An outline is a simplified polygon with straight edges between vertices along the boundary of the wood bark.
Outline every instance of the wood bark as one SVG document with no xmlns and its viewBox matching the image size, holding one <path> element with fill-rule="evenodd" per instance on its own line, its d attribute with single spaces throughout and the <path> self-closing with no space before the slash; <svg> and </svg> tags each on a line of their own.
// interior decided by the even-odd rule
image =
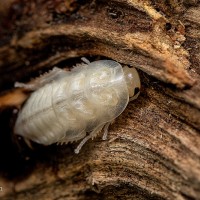
<svg viewBox="0 0 200 200">
<path fill-rule="evenodd" d="M 200 2 L 196 0 L 173 0 L 165 1 L 143 0 L 113 0 L 109 1 L 99 0 L 84 1 L 68 0 L 29 0 L 1 0 L 0 5 L 0 118 L 0 150 L 1 154 L 0 165 L 0 196 L 2 200 L 40 199 L 44 200 L 49 199 L 75 199 L 174 199 L 183 200 L 200 199 Z M 80 62 L 81 56 L 85 56 L 92 61 L 104 58 L 113 59 L 124 65 L 134 66 L 138 69 L 141 77 L 142 85 L 141 94 L 137 100 L 129 103 L 126 109 L 111 126 L 107 142 L 101 140 L 101 135 L 86 144 L 78 155 L 73 154 L 76 143 L 61 146 L 53 145 L 46 147 L 34 144 L 31 150 L 22 139 L 13 135 L 13 127 L 17 115 L 16 111 L 21 107 L 29 94 L 21 89 L 14 88 L 14 81 L 28 82 L 55 66 L 69 68 Z"/>
</svg>

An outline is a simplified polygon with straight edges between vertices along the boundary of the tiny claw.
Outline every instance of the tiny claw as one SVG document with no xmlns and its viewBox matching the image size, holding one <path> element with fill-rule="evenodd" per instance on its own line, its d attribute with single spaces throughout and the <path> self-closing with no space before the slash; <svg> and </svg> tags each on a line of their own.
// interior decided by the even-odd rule
<svg viewBox="0 0 200 200">
<path fill-rule="evenodd" d="M 75 148 L 77 149 L 74 150 L 75 154 L 79 154 L 79 149 Z"/>
</svg>

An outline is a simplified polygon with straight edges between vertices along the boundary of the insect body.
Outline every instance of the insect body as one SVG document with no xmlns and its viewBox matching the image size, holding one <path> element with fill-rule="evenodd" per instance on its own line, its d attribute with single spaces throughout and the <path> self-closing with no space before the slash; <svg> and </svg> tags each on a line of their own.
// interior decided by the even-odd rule
<svg viewBox="0 0 200 200">
<path fill-rule="evenodd" d="M 32 85 L 31 84 L 27 85 L 21 83 L 17 83 L 17 86 L 35 90 L 28 99 L 18 115 L 15 126 L 15 134 L 20 135 L 29 140 L 45 145 L 49 145 L 55 143 L 67 143 L 83 139 L 74 152 L 78 153 L 85 142 L 89 139 L 95 137 L 104 127 L 104 134 L 103 139 L 106 139 L 108 127 L 111 122 L 124 111 L 129 101 L 136 98 L 139 95 L 140 81 L 138 74 L 135 68 L 122 67 L 119 63 L 111 60 L 101 60 L 93 62 L 86 61 L 87 63 L 77 67 L 71 71 L 67 71 L 57 68 L 46 75 L 36 84 Z"/>
</svg>

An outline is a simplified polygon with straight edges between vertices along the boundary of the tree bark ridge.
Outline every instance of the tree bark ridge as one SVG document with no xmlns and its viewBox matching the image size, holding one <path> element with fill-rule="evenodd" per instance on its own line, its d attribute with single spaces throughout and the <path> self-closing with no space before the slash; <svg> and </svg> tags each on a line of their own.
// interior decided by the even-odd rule
<svg viewBox="0 0 200 200">
<path fill-rule="evenodd" d="M 6 5 L 5 11 L 0 14 L 1 37 L 0 46 L 0 121 L 0 152 L 7 152 L 9 156 L 2 155 L 0 170 L 0 186 L 4 188 L 0 194 L 1 200 L 20 199 L 60 199 L 131 199 L 176 199 L 181 200 L 200 199 L 200 98 L 200 37 L 199 33 L 200 25 L 200 4 L 197 0 L 183 1 L 164 1 L 114 0 L 109 2 L 102 0 L 79 2 L 74 0 L 66 1 L 62 0 L 56 1 L 38 1 L 10 0 L 10 6 Z M 138 68 L 142 83 L 141 95 L 136 101 L 130 102 L 123 114 L 119 116 L 110 128 L 107 142 L 101 140 L 101 135 L 87 143 L 78 155 L 73 154 L 77 144 L 44 147 L 37 145 L 31 150 L 24 145 L 22 139 L 12 138 L 13 134 L 12 130 L 16 116 L 16 110 L 22 106 L 29 94 L 25 90 L 13 88 L 14 81 L 28 82 L 54 66 L 70 68 L 79 61 L 82 55 L 92 60 L 103 58 L 114 59 L 122 64 Z"/>
</svg>

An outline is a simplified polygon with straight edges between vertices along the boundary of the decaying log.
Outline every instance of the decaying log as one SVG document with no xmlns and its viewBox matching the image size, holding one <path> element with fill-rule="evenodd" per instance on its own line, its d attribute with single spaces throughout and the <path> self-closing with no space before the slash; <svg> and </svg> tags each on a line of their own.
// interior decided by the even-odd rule
<svg viewBox="0 0 200 200">
<path fill-rule="evenodd" d="M 29 0 L 1 0 L 0 5 L 0 128 L 0 150 L 1 154 L 0 169 L 0 196 L 2 200 L 19 199 L 142 199 L 176 199 L 180 200 L 195 199 L 200 199 L 200 35 L 200 2 L 196 0 L 171 1 L 137 0 L 114 0 L 110 1 L 98 0 L 83 1 L 69 0 Z M 61 146 L 54 145 L 47 147 L 33 144 L 33 150 L 26 146 L 22 139 L 13 136 L 13 127 L 18 111 L 29 94 L 21 89 L 14 88 L 14 81 L 28 82 L 55 66 L 69 68 L 80 62 L 81 56 L 86 56 L 90 61 L 104 58 L 113 59 L 124 65 L 134 66 L 138 69 L 141 76 L 142 85 L 141 94 L 137 100 L 130 103 L 123 114 L 111 125 L 107 142 L 101 140 L 101 135 L 86 144 L 78 155 L 73 154 L 77 143 Z"/>
</svg>

